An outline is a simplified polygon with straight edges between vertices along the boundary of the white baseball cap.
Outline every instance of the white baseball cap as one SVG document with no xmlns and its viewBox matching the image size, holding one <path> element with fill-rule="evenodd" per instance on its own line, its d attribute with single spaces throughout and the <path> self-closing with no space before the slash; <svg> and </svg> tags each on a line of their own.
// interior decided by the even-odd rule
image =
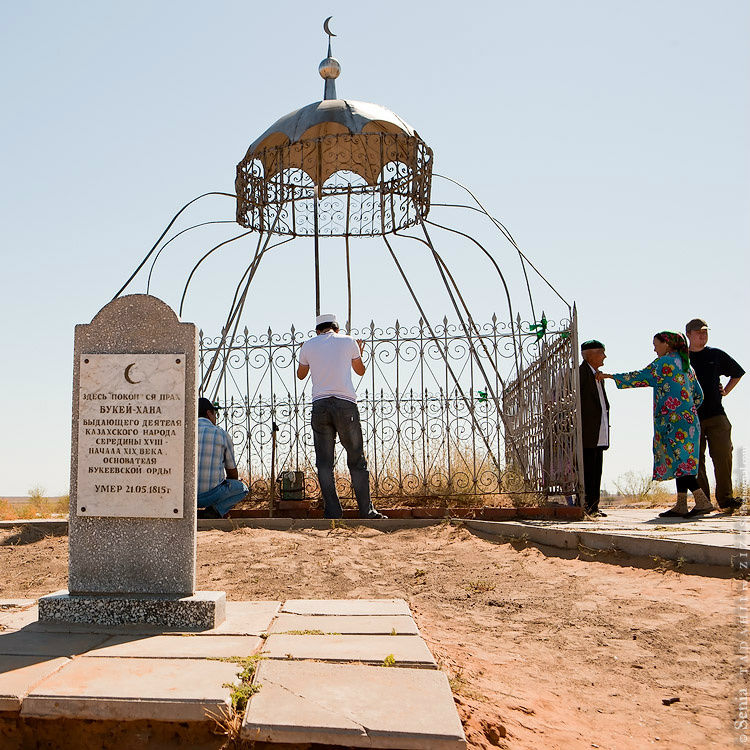
<svg viewBox="0 0 750 750">
<path fill-rule="evenodd" d="M 326 314 L 322 314 L 316 317 L 316 327 L 323 324 L 328 323 L 332 323 L 338 327 L 338 322 L 335 315 L 331 313 Z"/>
</svg>

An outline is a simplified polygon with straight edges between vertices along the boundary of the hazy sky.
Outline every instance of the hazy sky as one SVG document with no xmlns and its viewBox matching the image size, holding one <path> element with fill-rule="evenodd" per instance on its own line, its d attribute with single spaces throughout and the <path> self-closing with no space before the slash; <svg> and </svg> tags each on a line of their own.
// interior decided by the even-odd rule
<svg viewBox="0 0 750 750">
<path fill-rule="evenodd" d="M 581 338 L 600 337 L 607 345 L 609 372 L 641 368 L 651 361 L 653 332 L 681 328 L 691 316 L 705 317 L 711 327 L 710 341 L 750 367 L 747 316 L 750 227 L 750 4 L 745 0 L 686 0 L 475 2 L 284 3 L 140 1 L 102 3 L 81 1 L 6 3 L 0 37 L 3 100 L 0 217 L 4 270 L 0 282 L 5 351 L 1 373 L 6 418 L 0 441 L 0 495 L 20 495 L 39 484 L 52 494 L 68 492 L 74 324 L 88 322 L 112 297 L 182 204 L 206 190 L 233 191 L 235 167 L 252 141 L 279 117 L 323 96 L 316 65 L 326 55 L 322 19 L 333 14 L 334 53 L 342 65 L 338 96 L 383 104 L 408 121 L 435 151 L 435 169 L 471 187 L 566 298 L 578 302 Z M 311 248 L 302 241 L 268 259 L 245 310 L 250 329 L 309 327 L 313 314 Z M 365 240 L 353 247 L 354 325 L 417 321 L 411 301 L 384 266 L 381 245 Z M 651 390 L 611 391 L 613 444 L 604 461 L 606 485 L 628 470 L 651 472 Z M 186 302 L 184 318 L 217 333 L 249 248 L 244 244 L 208 262 Z M 220 224 L 185 244 L 173 243 L 154 273 L 152 292 L 176 308 L 187 273 L 203 251 L 235 230 Z M 442 236 L 443 250 L 456 269 L 479 319 L 502 313 L 500 288 L 476 259 Z M 322 243 L 324 308 L 342 310 L 340 243 Z M 726 399 L 736 445 L 750 446 L 750 378 Z M 516 259 L 497 235 L 475 228 L 492 246 L 526 318 Z M 438 293 L 415 250 L 410 271 L 423 282 L 431 314 L 449 313 L 448 300 Z M 234 218 L 230 198 L 211 198 L 191 215 L 191 221 Z M 535 303 L 551 317 L 560 317 L 561 305 L 541 284 L 534 284 Z M 456 200 L 461 194 L 436 179 L 432 199 Z M 470 220 L 445 208 L 439 216 L 456 226 Z M 145 292 L 144 275 L 128 291 Z"/>
</svg>

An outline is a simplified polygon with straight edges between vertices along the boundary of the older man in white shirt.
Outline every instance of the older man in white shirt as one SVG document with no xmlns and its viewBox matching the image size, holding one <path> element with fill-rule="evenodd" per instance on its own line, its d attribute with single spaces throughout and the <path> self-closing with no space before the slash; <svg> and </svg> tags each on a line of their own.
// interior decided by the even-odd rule
<svg viewBox="0 0 750 750">
<path fill-rule="evenodd" d="M 594 517 L 607 517 L 599 508 L 601 479 L 603 464 L 603 453 L 609 446 L 610 439 L 609 430 L 609 404 L 604 387 L 603 381 L 597 381 L 595 375 L 603 364 L 606 357 L 604 344 L 597 340 L 588 340 L 581 345 L 582 362 L 579 369 L 580 377 L 580 391 L 581 411 L 585 508 L 587 514 Z"/>
</svg>

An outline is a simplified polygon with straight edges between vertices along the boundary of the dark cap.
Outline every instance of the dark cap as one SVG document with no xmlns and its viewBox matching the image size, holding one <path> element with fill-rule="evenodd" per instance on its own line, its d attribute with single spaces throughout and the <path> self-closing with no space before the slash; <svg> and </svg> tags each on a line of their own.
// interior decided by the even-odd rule
<svg viewBox="0 0 750 750">
<path fill-rule="evenodd" d="M 218 412 L 219 408 L 218 404 L 213 403 L 208 399 L 201 396 L 198 400 L 198 417 L 204 417 L 208 411 Z"/>
<path fill-rule="evenodd" d="M 589 340 L 581 343 L 581 352 L 588 350 L 595 349 L 606 349 L 603 343 L 597 340 Z"/>
<path fill-rule="evenodd" d="M 705 320 L 696 318 L 689 321 L 686 325 L 685 329 L 686 333 L 693 331 L 704 330 L 708 330 L 708 326 Z"/>
</svg>

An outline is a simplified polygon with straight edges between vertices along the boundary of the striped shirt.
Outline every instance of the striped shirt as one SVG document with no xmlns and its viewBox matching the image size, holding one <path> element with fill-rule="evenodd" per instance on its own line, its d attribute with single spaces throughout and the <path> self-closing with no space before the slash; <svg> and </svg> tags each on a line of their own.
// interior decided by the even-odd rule
<svg viewBox="0 0 750 750">
<path fill-rule="evenodd" d="M 227 432 L 215 425 L 207 418 L 201 416 L 198 420 L 198 495 L 214 488 L 223 482 L 226 477 L 225 469 L 236 469 L 236 464 L 231 441 Z"/>
</svg>

